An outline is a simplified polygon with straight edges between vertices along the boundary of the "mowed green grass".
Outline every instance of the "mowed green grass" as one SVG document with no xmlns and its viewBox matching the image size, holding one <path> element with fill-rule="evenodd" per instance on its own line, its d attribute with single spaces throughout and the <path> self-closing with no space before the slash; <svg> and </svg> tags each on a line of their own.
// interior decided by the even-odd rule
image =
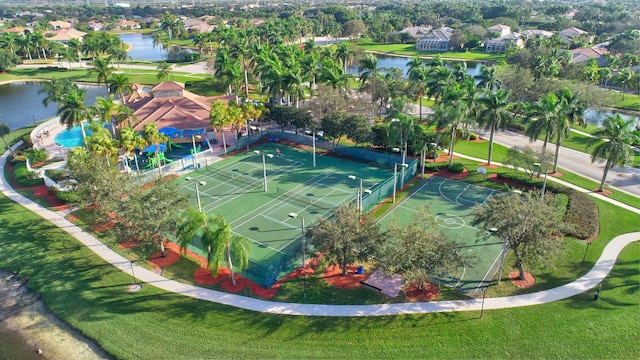
<svg viewBox="0 0 640 360">
<path fill-rule="evenodd" d="M 259 358 L 440 358 L 636 358 L 640 350 L 636 337 L 640 313 L 638 292 L 640 257 L 640 244 L 634 242 L 623 251 L 612 274 L 604 281 L 600 301 L 593 301 L 593 291 L 566 300 L 539 306 L 502 310 L 486 311 L 481 319 L 478 312 L 453 313 L 357 318 L 302 317 L 262 314 L 191 299 L 159 290 L 146 283 L 140 292 L 131 294 L 124 291 L 132 278 L 98 259 L 93 253 L 61 230 L 43 221 L 36 215 L 0 195 L 0 267 L 9 270 L 20 270 L 20 276 L 30 278 L 28 286 L 41 295 L 49 309 L 86 335 L 96 340 L 117 359 Z M 627 225 L 616 230 L 627 231 L 634 227 Z M 600 250 L 592 248 L 592 258 Z"/>
</svg>

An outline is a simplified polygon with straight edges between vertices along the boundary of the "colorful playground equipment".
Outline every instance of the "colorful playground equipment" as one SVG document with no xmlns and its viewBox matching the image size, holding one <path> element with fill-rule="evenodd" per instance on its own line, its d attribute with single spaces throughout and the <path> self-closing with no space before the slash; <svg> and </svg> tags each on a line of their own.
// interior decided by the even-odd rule
<svg viewBox="0 0 640 360">
<path fill-rule="evenodd" d="M 173 160 L 166 158 L 165 154 L 163 152 L 159 152 L 156 157 L 151 154 L 148 154 L 148 162 L 146 166 L 143 168 L 147 168 L 156 167 L 160 164 L 162 164 L 162 162 L 169 163 L 173 162 Z"/>
</svg>

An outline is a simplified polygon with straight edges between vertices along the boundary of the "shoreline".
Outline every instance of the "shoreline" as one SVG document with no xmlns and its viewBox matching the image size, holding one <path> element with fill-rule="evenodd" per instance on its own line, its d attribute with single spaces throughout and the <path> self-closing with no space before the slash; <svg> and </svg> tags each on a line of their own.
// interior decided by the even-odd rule
<svg viewBox="0 0 640 360">
<path fill-rule="evenodd" d="M 1 345 L 10 348 L 12 358 L 29 359 L 33 358 L 48 359 L 75 359 L 80 360 L 109 359 L 108 355 L 93 341 L 87 338 L 48 311 L 38 295 L 29 290 L 21 281 L 19 277 L 13 273 L 0 269 L 0 322 L 0 333 L 3 339 L 1 343 L 5 340 L 9 343 Z M 23 339 L 23 344 L 15 344 L 16 337 Z M 8 334 L 11 339 L 6 339 L 4 334 Z"/>
</svg>

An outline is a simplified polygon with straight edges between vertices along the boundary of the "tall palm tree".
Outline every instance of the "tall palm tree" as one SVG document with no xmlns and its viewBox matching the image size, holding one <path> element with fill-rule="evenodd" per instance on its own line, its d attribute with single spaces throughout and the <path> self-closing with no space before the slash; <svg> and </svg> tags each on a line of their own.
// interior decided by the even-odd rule
<svg viewBox="0 0 640 360">
<path fill-rule="evenodd" d="M 83 138 L 83 141 L 86 137 L 83 121 L 92 119 L 92 112 L 90 107 L 85 106 L 84 100 L 85 98 L 85 90 L 79 88 L 74 84 L 66 91 L 62 99 L 61 105 L 58 107 L 57 114 L 60 118 L 61 124 L 65 125 L 69 131 L 74 125 L 80 125 Z"/>
<path fill-rule="evenodd" d="M 466 103 L 464 99 L 466 95 L 465 90 L 459 83 L 453 83 L 444 93 L 442 97 L 442 102 L 436 106 L 435 117 L 437 121 L 436 129 L 440 130 L 447 129 L 450 133 L 449 156 L 449 166 L 453 165 L 453 158 L 454 146 L 458 131 L 462 125 L 466 120 L 468 116 L 468 111 Z"/>
<path fill-rule="evenodd" d="M 487 91 L 494 91 L 498 90 L 502 88 L 502 84 L 501 80 L 497 77 L 497 68 L 494 66 L 488 67 L 482 64 L 481 66 L 479 74 L 475 77 L 478 82 L 478 86 L 484 87 Z"/>
<path fill-rule="evenodd" d="M 479 124 L 490 131 L 489 147 L 487 164 L 491 165 L 494 136 L 495 132 L 499 129 L 505 129 L 512 120 L 512 116 L 508 109 L 509 101 L 508 103 L 509 92 L 504 90 L 497 90 L 499 91 L 489 93 L 484 97 L 478 100 L 482 109 L 479 116 Z"/>
<path fill-rule="evenodd" d="M 369 79 L 378 75 L 377 61 L 377 57 L 375 55 L 368 53 L 364 58 L 359 61 L 358 71 L 360 75 L 360 82 L 364 86 Z"/>
<path fill-rule="evenodd" d="M 9 126 L 5 123 L 4 122 L 0 122 L 0 137 L 3 141 L 6 147 L 6 149 L 10 151 L 10 156 L 12 157 L 13 156 L 13 152 L 9 144 L 6 139 L 6 136 L 10 134 L 11 131 Z"/>
<path fill-rule="evenodd" d="M 74 52 L 78 55 L 74 59 L 79 62 L 81 68 L 83 67 L 82 62 L 82 57 L 81 53 L 82 45 L 78 39 L 71 39 L 67 45 L 69 50 Z"/>
<path fill-rule="evenodd" d="M 237 285 L 233 268 L 234 264 L 241 269 L 246 269 L 248 266 L 250 243 L 248 239 L 232 232 L 231 227 L 220 214 L 208 215 L 192 208 L 184 211 L 178 230 L 178 242 L 181 246 L 181 250 L 185 252 L 188 245 L 190 245 L 194 237 L 199 235 L 200 241 L 204 248 L 207 254 L 207 263 L 214 276 L 218 275 L 223 263 L 226 263 L 229 270 L 231 279 L 234 286 Z"/>
<path fill-rule="evenodd" d="M 163 61 L 157 67 L 158 72 L 156 76 L 156 79 L 160 82 L 169 80 L 171 77 L 171 69 L 172 69 L 171 65 Z"/>
<path fill-rule="evenodd" d="M 133 128 L 129 126 L 121 129 L 119 133 L 119 138 L 118 145 L 122 150 L 127 159 L 133 152 L 136 165 L 136 169 L 139 173 L 139 166 L 137 157 L 134 152 L 136 148 L 139 149 L 143 149 L 147 143 L 145 139 L 137 132 Z"/>
<path fill-rule="evenodd" d="M 108 164 L 111 165 L 111 160 L 117 153 L 116 143 L 109 131 L 97 123 L 92 123 L 90 127 L 92 131 L 91 135 L 87 136 L 86 141 L 86 147 L 94 154 L 99 157 L 104 157 Z"/>
<path fill-rule="evenodd" d="M 429 73 L 429 68 L 425 66 L 423 61 L 420 57 L 413 57 L 408 64 L 408 75 L 409 81 L 415 84 L 417 88 L 417 92 L 416 94 L 419 100 L 419 121 L 422 122 L 422 111 L 423 97 L 428 83 Z"/>
<path fill-rule="evenodd" d="M 429 78 L 427 82 L 427 94 L 429 97 L 434 99 L 437 104 L 442 100 L 444 94 L 449 87 L 453 81 L 453 73 L 447 68 L 443 65 L 439 65 L 431 68 Z"/>
<path fill-rule="evenodd" d="M 633 83 L 634 75 L 630 68 L 623 68 L 619 70 L 618 74 L 615 79 L 616 83 L 620 86 L 620 90 L 622 97 L 623 101 L 625 97 L 625 93 L 628 86 Z"/>
<path fill-rule="evenodd" d="M 609 170 L 616 164 L 623 167 L 631 161 L 633 154 L 633 144 L 640 143 L 640 137 L 634 129 L 634 124 L 637 119 L 632 118 L 627 120 L 623 119 L 620 114 L 616 114 L 605 119 L 602 127 L 593 134 L 594 137 L 590 143 L 589 148 L 593 147 L 591 154 L 592 162 L 600 161 L 598 162 L 606 161 L 603 176 L 598 191 L 602 193 Z"/>
<path fill-rule="evenodd" d="M 63 98 L 66 91 L 70 88 L 72 84 L 69 80 L 64 78 L 60 79 L 53 77 L 50 81 L 42 82 L 40 84 L 40 88 L 37 94 L 46 94 L 45 98 L 43 98 L 42 103 L 46 108 L 52 101 L 59 107 L 62 103 Z"/>
<path fill-rule="evenodd" d="M 93 60 L 93 67 L 89 71 L 90 74 L 97 74 L 97 82 L 99 86 L 104 83 L 108 91 L 108 80 L 113 72 L 114 69 L 111 65 L 111 57 L 101 57 Z"/>
<path fill-rule="evenodd" d="M 562 108 L 562 101 L 553 93 L 549 93 L 531 106 L 531 113 L 527 119 L 534 121 L 527 129 L 525 133 L 534 141 L 544 132 L 545 136 L 542 151 L 544 153 L 550 139 L 555 135 L 554 131 L 555 129 L 556 119 L 561 116 Z"/>
<path fill-rule="evenodd" d="M 127 93 L 131 93 L 132 91 L 131 82 L 130 84 L 129 79 L 125 74 L 119 73 L 114 73 L 109 77 L 108 83 L 109 93 L 116 95 L 119 97 L 122 104 L 126 104 L 125 95 Z"/>
<path fill-rule="evenodd" d="M 160 47 L 161 61 L 164 62 L 164 40 L 161 32 L 154 32 L 152 35 L 152 42 L 153 48 Z"/>
<path fill-rule="evenodd" d="M 110 94 L 107 98 L 103 97 L 96 97 L 96 102 L 93 108 L 93 113 L 97 115 L 101 125 L 106 125 L 110 126 L 112 136 L 116 135 L 115 125 L 113 120 L 115 115 L 120 111 L 120 107 L 124 106 L 114 102 L 114 95 Z"/>
<path fill-rule="evenodd" d="M 307 86 L 305 85 L 307 78 L 303 75 L 302 70 L 300 66 L 293 67 L 295 68 L 290 68 L 284 75 L 284 79 L 283 79 L 285 90 L 288 95 L 292 97 L 295 104 L 295 108 L 299 108 L 299 99 L 305 97 L 306 93 Z"/>
<path fill-rule="evenodd" d="M 337 47 L 334 54 L 336 60 L 342 64 L 343 70 L 347 74 L 347 67 L 351 65 L 356 56 L 356 52 L 349 44 L 345 42 L 340 42 Z"/>
</svg>

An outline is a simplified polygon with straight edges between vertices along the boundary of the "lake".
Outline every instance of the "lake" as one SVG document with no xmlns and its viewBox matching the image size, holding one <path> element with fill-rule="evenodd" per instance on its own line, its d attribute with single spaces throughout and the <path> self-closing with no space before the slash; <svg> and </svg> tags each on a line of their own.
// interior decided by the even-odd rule
<svg viewBox="0 0 640 360">
<path fill-rule="evenodd" d="M 377 54 L 373 54 L 377 57 L 378 61 L 377 65 L 378 69 L 385 68 L 389 69 L 395 67 L 402 69 L 405 77 L 407 76 L 408 70 L 407 63 L 413 58 L 401 56 L 392 56 Z M 467 61 L 467 74 L 474 76 L 479 75 L 482 63 Z M 351 74 L 358 74 L 358 65 L 347 67 L 347 72 Z M 448 64 L 446 68 L 453 69 L 453 64 L 459 63 L 459 61 L 450 61 L 444 60 L 444 64 Z M 429 59 L 424 59 L 425 63 L 431 60 Z"/>
<path fill-rule="evenodd" d="M 126 53 L 134 60 L 142 60 L 159 61 L 165 59 L 178 59 L 182 57 L 184 53 L 192 53 L 194 50 L 181 48 L 177 46 L 171 46 L 168 50 L 160 46 L 153 47 L 153 39 L 152 35 L 135 33 L 130 33 L 128 34 L 122 34 L 118 35 L 123 42 L 130 46 L 130 50 Z"/>
<path fill-rule="evenodd" d="M 37 94 L 41 87 L 39 82 L 14 82 L 9 84 L 0 85 L 0 122 L 8 123 L 9 129 L 14 130 L 56 116 L 57 106 L 52 102 L 47 108 L 42 104 L 42 100 L 46 97 L 46 94 Z M 93 105 L 97 96 L 107 97 L 107 89 L 103 86 L 77 85 L 81 88 L 86 90 L 85 101 L 85 105 Z"/>
</svg>

